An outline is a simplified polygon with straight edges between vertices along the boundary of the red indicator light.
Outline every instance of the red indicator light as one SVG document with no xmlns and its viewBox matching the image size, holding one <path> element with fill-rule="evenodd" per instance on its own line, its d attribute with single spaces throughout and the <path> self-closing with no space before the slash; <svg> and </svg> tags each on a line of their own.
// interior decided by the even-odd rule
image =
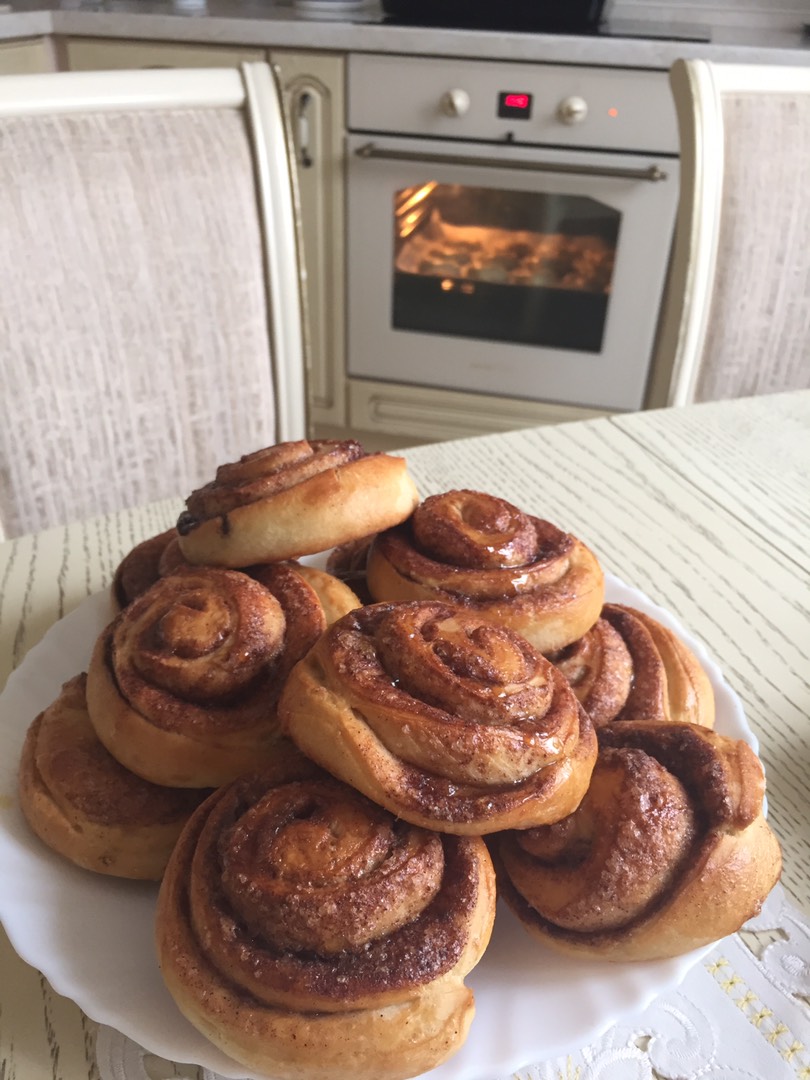
<svg viewBox="0 0 810 1080">
<path fill-rule="evenodd" d="M 521 121 L 526 121 L 530 119 L 532 110 L 532 95 L 527 93 L 500 91 L 497 97 L 497 114 L 500 118 Z"/>
<path fill-rule="evenodd" d="M 618 109 L 614 107 L 608 108 L 608 115 L 612 118 L 616 118 L 618 115 Z"/>
</svg>

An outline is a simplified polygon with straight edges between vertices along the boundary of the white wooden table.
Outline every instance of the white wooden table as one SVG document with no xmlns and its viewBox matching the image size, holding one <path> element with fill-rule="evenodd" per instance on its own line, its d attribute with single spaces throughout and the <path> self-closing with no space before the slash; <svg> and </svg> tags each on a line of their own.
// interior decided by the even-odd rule
<svg viewBox="0 0 810 1080">
<path fill-rule="evenodd" d="M 418 447 L 404 452 L 422 496 L 459 487 L 493 492 L 579 536 L 595 550 L 605 567 L 673 613 L 710 652 L 743 702 L 749 724 L 758 736 L 767 775 L 770 820 L 784 847 L 783 889 L 794 904 L 810 916 L 810 818 L 807 793 L 810 768 L 810 390 L 783 395 L 629 415 Z M 118 561 L 135 543 L 175 522 L 180 499 L 0 544 L 0 685 L 51 625 L 92 593 L 107 587 Z M 0 931 L 0 1078 L 99 1080 L 94 1027 L 74 1004 L 58 997 L 35 971 L 19 960 Z M 781 1056 L 793 1067 L 803 1059 L 787 1049 Z M 167 1066 L 160 1075 L 191 1075 Z"/>
</svg>

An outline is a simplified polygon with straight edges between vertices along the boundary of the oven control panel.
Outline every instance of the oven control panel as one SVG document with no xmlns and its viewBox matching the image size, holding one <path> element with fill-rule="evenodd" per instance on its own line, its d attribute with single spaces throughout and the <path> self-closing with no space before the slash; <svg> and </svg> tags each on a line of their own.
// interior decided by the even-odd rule
<svg viewBox="0 0 810 1080">
<path fill-rule="evenodd" d="M 678 137 L 676 116 L 666 71 L 411 57 L 370 54 L 351 54 L 348 66 L 348 118 L 351 131 L 463 139 L 479 139 L 496 142 L 678 154 Z"/>
</svg>

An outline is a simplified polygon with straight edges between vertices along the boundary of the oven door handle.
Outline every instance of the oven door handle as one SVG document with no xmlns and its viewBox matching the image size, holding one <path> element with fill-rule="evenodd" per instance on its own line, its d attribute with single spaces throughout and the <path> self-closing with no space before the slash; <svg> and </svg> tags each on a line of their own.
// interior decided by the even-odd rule
<svg viewBox="0 0 810 1080">
<path fill-rule="evenodd" d="M 458 154 L 447 154 L 401 150 L 387 150 L 370 141 L 357 148 L 354 154 L 363 159 L 378 159 L 449 165 L 476 166 L 503 168 L 542 172 L 627 179 L 657 182 L 668 179 L 668 173 L 657 164 L 644 168 L 636 168 L 615 166 L 581 165 L 574 163 L 545 163 L 516 160 L 505 161 L 499 158 L 477 157 Z"/>
</svg>

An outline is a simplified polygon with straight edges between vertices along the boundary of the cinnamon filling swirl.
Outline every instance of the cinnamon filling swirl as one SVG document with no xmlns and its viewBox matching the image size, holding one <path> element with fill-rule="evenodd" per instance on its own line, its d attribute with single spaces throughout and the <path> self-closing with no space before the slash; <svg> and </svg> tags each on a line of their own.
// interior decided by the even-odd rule
<svg viewBox="0 0 810 1080">
<path fill-rule="evenodd" d="M 595 556 L 575 537 L 495 496 L 468 490 L 457 490 L 426 498 L 406 522 L 379 534 L 372 543 L 367 564 L 367 581 L 370 594 L 378 601 L 437 600 L 452 603 L 516 630 L 543 652 L 564 647 L 585 633 L 597 619 L 604 599 L 604 577 Z"/>
<path fill-rule="evenodd" d="M 244 573 L 207 567 L 187 567 L 161 579 L 117 616 L 97 640 L 88 670 L 88 711 L 98 736 L 110 752 L 130 770 L 156 783 L 184 787 L 214 787 L 265 761 L 280 749 L 281 737 L 276 712 L 279 695 L 291 669 L 311 647 L 327 625 L 324 610 L 314 589 L 288 564 L 264 568 L 261 583 Z"/>
<path fill-rule="evenodd" d="M 709 728 L 714 724 L 714 693 L 710 682 L 698 659 L 674 633 L 646 613 L 619 604 L 606 604 L 598 621 L 583 637 L 563 650 L 549 654 L 549 658 L 566 677 L 597 728 L 615 720 L 666 720 L 696 723 Z"/>
<path fill-rule="evenodd" d="M 625 721 L 599 730 L 600 752 L 587 793 L 573 815 L 547 827 L 503 834 L 498 840 L 501 893 L 530 932 L 560 950 L 611 960 L 650 959 L 678 955 L 734 932 L 755 913 L 780 876 L 781 858 L 778 843 L 762 815 L 764 780 L 761 764 L 747 743 L 722 736 L 695 724 L 667 721 Z"/>
<path fill-rule="evenodd" d="M 450 838 L 409 826 L 336 780 L 320 777 L 279 783 L 259 775 L 241 779 L 216 793 L 196 819 L 177 856 L 173 876 L 177 885 L 188 890 L 188 916 L 195 941 L 218 972 L 262 1004 L 282 1008 L 345 1012 L 402 1001 L 469 962 L 470 952 L 480 950 L 479 931 L 490 926 L 491 912 L 480 922 L 479 906 L 492 872 L 480 841 Z"/>
<path fill-rule="evenodd" d="M 562 675 L 518 634 L 451 605 L 426 602 L 381 603 L 354 610 L 332 626 L 290 676 L 278 707 L 282 726 L 304 753 L 404 819 L 444 831 L 472 834 L 494 832 L 515 823 L 530 824 L 555 820 L 573 810 L 585 791 L 597 748 L 593 729 Z"/>
</svg>

